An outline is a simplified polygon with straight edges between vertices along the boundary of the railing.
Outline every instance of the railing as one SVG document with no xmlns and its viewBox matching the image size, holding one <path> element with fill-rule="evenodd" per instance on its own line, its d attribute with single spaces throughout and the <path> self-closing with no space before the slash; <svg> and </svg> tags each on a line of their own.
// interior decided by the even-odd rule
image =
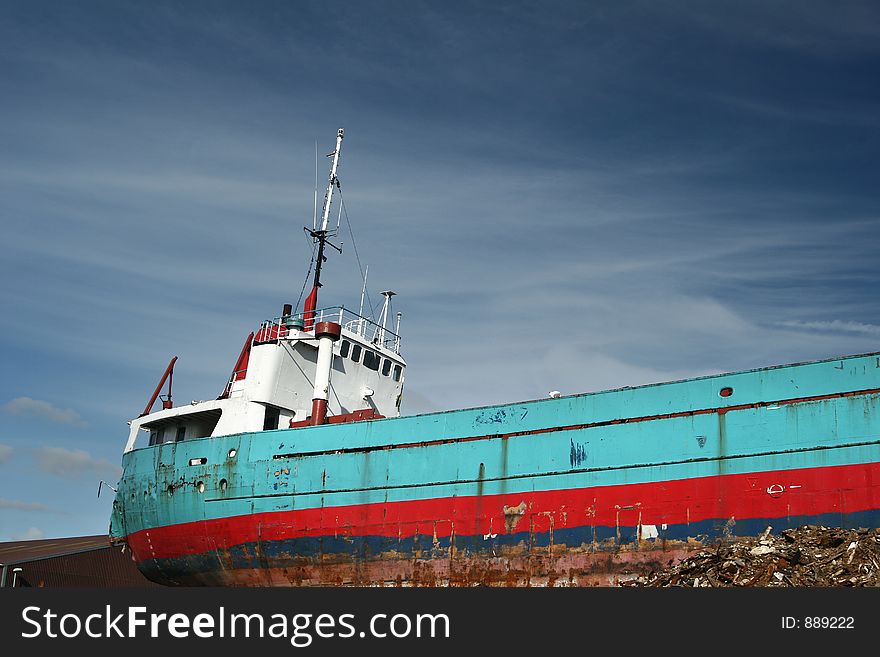
<svg viewBox="0 0 880 657">
<path fill-rule="evenodd" d="M 339 323 L 342 327 L 367 341 L 381 346 L 398 354 L 400 353 L 400 336 L 389 328 L 384 328 L 372 320 L 346 309 L 342 306 L 334 306 L 314 311 L 314 317 L 309 319 L 312 325 L 326 321 Z M 306 320 L 303 313 L 294 314 L 278 317 L 264 321 L 255 333 L 254 343 L 272 342 L 287 337 L 291 331 L 304 331 Z"/>
<path fill-rule="evenodd" d="M 236 381 L 244 379 L 248 368 L 246 368 L 233 371 L 226 384 L 224 390 L 218 398 L 219 399 L 224 399 L 229 397 L 233 386 Z"/>
</svg>

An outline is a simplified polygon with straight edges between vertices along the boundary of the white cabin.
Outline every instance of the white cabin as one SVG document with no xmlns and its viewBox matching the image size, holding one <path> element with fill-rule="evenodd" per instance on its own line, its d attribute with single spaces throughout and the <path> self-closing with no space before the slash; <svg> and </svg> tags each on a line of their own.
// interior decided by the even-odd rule
<svg viewBox="0 0 880 657">
<path fill-rule="evenodd" d="M 313 330 L 305 331 L 302 315 L 288 315 L 263 322 L 242 352 L 245 367 L 233 372 L 222 395 L 212 401 L 194 401 L 189 405 L 167 408 L 133 419 L 126 452 L 143 446 L 189 439 L 301 426 L 311 415 L 317 361 L 318 343 Z M 331 320 L 341 325 L 341 336 L 333 345 L 327 412 L 329 422 L 399 416 L 406 364 L 400 353 L 400 338 L 398 334 L 357 314 L 338 307 L 315 311 L 314 324 Z"/>
</svg>

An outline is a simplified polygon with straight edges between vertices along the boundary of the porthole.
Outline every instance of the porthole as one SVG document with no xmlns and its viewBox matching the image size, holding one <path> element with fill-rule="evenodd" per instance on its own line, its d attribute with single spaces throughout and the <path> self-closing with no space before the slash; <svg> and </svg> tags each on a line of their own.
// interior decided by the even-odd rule
<svg viewBox="0 0 880 657">
<path fill-rule="evenodd" d="M 733 393 L 733 388 L 731 387 L 724 387 L 719 391 L 719 395 L 722 397 L 730 397 Z"/>
<path fill-rule="evenodd" d="M 233 448 L 229 450 L 228 454 L 228 458 L 231 459 L 236 457 L 237 451 L 235 448 Z"/>
<path fill-rule="evenodd" d="M 167 493 L 169 497 L 174 495 L 174 487 L 173 485 L 169 485 L 167 488 Z"/>
<path fill-rule="evenodd" d="M 221 492 L 225 492 L 227 488 L 228 484 L 227 480 L 225 478 L 220 480 L 219 484 L 219 488 Z"/>
<path fill-rule="evenodd" d="M 204 493 L 205 487 L 205 485 L 203 481 L 199 481 L 198 483 L 197 481 L 196 487 L 199 493 Z"/>
</svg>

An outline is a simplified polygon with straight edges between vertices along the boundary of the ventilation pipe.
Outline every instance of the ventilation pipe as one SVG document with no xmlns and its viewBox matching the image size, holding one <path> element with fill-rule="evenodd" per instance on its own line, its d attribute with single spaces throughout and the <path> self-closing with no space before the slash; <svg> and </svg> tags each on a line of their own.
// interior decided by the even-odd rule
<svg viewBox="0 0 880 657">
<path fill-rule="evenodd" d="M 326 423 L 327 408 L 333 352 L 333 343 L 341 337 L 341 325 L 333 322 L 320 322 L 315 325 L 315 336 L 319 340 L 311 420 L 311 425 L 316 426 Z"/>
</svg>

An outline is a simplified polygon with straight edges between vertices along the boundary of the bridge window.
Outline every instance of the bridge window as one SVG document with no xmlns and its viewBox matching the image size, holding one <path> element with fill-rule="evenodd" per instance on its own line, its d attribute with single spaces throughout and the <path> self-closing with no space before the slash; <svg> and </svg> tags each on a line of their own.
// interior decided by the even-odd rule
<svg viewBox="0 0 880 657">
<path fill-rule="evenodd" d="M 401 378 L 402 371 L 402 367 L 399 365 L 395 365 L 394 367 L 393 374 L 393 378 L 395 382 L 399 382 Z"/>
<path fill-rule="evenodd" d="M 359 344 L 355 344 L 352 350 L 351 360 L 355 362 L 359 362 L 360 357 L 362 348 Z"/>
<path fill-rule="evenodd" d="M 151 446 L 163 443 L 164 441 L 164 437 L 165 431 L 163 427 L 155 431 L 151 431 L 149 445 Z"/>
<path fill-rule="evenodd" d="M 384 376 L 388 376 L 390 372 L 391 368 L 391 361 L 388 359 L 384 359 L 382 367 L 382 373 Z"/>
<path fill-rule="evenodd" d="M 377 371 L 379 370 L 381 359 L 376 353 L 369 350 L 365 350 L 363 362 L 364 366 L 372 370 Z"/>
<path fill-rule="evenodd" d="M 186 429 L 185 426 L 182 426 L 177 429 L 176 435 L 176 439 L 174 439 L 178 442 L 183 441 L 185 437 L 185 433 Z"/>
<path fill-rule="evenodd" d="M 350 342 L 346 340 L 342 340 L 340 348 L 340 356 L 344 358 L 348 357 L 350 349 Z"/>
</svg>

